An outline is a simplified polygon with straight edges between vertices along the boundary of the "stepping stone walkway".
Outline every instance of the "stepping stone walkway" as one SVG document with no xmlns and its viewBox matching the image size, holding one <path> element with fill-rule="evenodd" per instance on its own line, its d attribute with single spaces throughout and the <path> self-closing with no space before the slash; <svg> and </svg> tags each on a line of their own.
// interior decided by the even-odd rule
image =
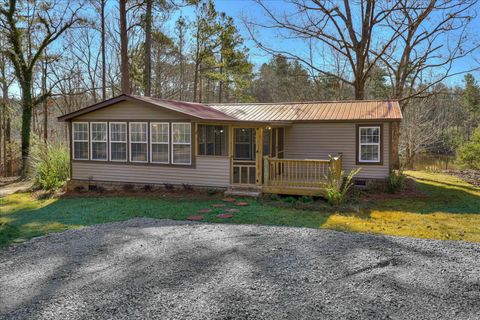
<svg viewBox="0 0 480 320">
<path fill-rule="evenodd" d="M 199 221 L 203 220 L 203 215 L 195 215 L 187 217 L 187 220 L 194 221 Z"/>
<path fill-rule="evenodd" d="M 238 202 L 234 203 L 236 206 L 247 206 L 250 204 L 247 202 Z"/>
<path fill-rule="evenodd" d="M 228 197 L 223 199 L 222 200 L 222 201 L 227 202 L 228 202 L 232 203 L 236 201 L 236 200 L 237 199 Z"/>
<path fill-rule="evenodd" d="M 232 214 L 224 213 L 223 214 L 219 214 L 215 216 L 218 218 L 231 218 L 235 215 Z"/>
<path fill-rule="evenodd" d="M 218 203 L 220 204 L 212 204 L 212 207 L 217 208 L 225 207 L 225 204 Z"/>
<path fill-rule="evenodd" d="M 197 211 L 198 213 L 203 214 L 211 213 L 212 211 L 212 209 L 204 208 L 206 209 L 201 209 Z"/>
<path fill-rule="evenodd" d="M 240 209 L 234 208 L 226 208 L 225 211 L 228 212 L 232 213 L 236 213 L 240 212 Z"/>
</svg>

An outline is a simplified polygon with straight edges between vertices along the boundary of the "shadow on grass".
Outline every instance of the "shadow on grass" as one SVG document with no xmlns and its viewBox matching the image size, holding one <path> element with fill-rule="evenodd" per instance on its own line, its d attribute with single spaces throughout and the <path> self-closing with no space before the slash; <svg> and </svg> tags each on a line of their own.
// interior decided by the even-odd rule
<svg viewBox="0 0 480 320">
<path fill-rule="evenodd" d="M 417 188 L 427 195 L 426 197 L 416 198 L 406 198 L 390 199 L 371 203 L 366 207 L 370 210 L 383 210 L 402 211 L 421 214 L 428 214 L 440 212 L 456 214 L 480 214 L 480 189 L 468 186 L 463 186 L 436 181 L 431 181 L 424 179 L 416 179 Z"/>
<path fill-rule="evenodd" d="M 211 213 L 204 215 L 204 221 L 219 223 L 275 225 L 285 226 L 319 228 L 324 227 L 332 215 L 348 217 L 368 221 L 372 220 L 372 213 L 376 211 L 422 214 L 442 213 L 461 214 L 480 214 L 480 189 L 445 183 L 441 181 L 429 181 L 417 178 L 417 188 L 427 196 L 419 198 L 396 198 L 364 202 L 354 208 L 338 209 L 327 209 L 324 205 L 315 210 L 271 205 L 248 199 L 250 206 L 244 207 L 230 219 L 220 219 L 215 216 L 224 212 L 224 208 L 214 208 L 210 206 L 219 199 L 194 199 L 182 200 L 165 198 L 141 197 L 68 197 L 52 200 L 48 203 L 32 199 L 28 194 L 13 195 L 2 199 L 2 208 L 9 208 L 8 213 L 5 209 L 1 216 L 6 219 L 0 223 L 0 247 L 6 246 L 48 233 L 97 224 L 126 220 L 137 217 L 179 220 L 186 220 L 188 216 L 197 214 L 198 210 L 206 208 L 213 209 Z"/>
</svg>

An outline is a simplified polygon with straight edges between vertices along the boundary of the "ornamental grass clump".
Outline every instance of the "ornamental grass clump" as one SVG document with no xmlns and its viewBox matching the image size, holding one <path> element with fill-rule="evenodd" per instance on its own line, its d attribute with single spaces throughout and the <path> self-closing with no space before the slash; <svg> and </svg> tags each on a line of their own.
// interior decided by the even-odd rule
<svg viewBox="0 0 480 320">
<path fill-rule="evenodd" d="M 34 182 L 34 187 L 48 191 L 53 191 L 62 187 L 70 176 L 70 161 L 68 148 L 62 144 L 37 144 L 33 150 L 30 159 L 31 175 Z"/>
<path fill-rule="evenodd" d="M 349 190 L 353 185 L 353 180 L 354 176 L 358 174 L 361 169 L 359 168 L 349 172 L 348 176 L 344 179 L 345 174 L 343 170 L 338 175 L 330 173 L 327 185 L 325 189 L 326 193 L 325 194 L 327 200 L 329 204 L 333 206 L 337 206 L 341 205 L 345 202 L 347 194 Z"/>
</svg>

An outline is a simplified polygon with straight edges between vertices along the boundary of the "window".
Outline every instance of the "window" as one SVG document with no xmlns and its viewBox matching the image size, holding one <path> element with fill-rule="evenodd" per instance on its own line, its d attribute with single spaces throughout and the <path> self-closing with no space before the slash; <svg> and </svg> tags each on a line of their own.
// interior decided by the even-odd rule
<svg viewBox="0 0 480 320">
<path fill-rule="evenodd" d="M 73 122 L 72 125 L 73 133 L 72 131 L 73 147 L 73 160 L 89 160 L 89 130 L 87 122 Z"/>
<path fill-rule="evenodd" d="M 245 160 L 255 160 L 255 129 L 251 128 L 236 128 L 235 130 L 234 159 Z"/>
<path fill-rule="evenodd" d="M 148 146 L 147 137 L 147 123 L 141 122 L 130 122 L 130 162 L 148 162 L 147 151 L 147 144 Z"/>
<path fill-rule="evenodd" d="M 107 131 L 107 122 L 91 122 L 90 124 L 91 148 L 91 160 L 97 160 L 106 161 L 108 160 Z"/>
<path fill-rule="evenodd" d="M 191 123 L 172 123 L 172 164 L 182 164 L 187 165 L 191 164 Z"/>
<path fill-rule="evenodd" d="M 110 161 L 127 161 L 127 124 L 124 122 L 110 122 Z"/>
<path fill-rule="evenodd" d="M 153 163 L 169 163 L 169 123 L 150 123 L 150 161 Z"/>
<path fill-rule="evenodd" d="M 380 144 L 381 126 L 358 126 L 358 133 L 359 137 L 358 142 L 359 142 L 358 155 L 359 162 L 368 163 L 381 163 L 381 154 L 380 156 L 381 149 Z"/>
<path fill-rule="evenodd" d="M 198 153 L 200 155 L 206 155 L 227 156 L 227 127 L 223 126 L 209 125 L 199 125 L 198 130 L 198 144 L 199 148 Z"/>
</svg>

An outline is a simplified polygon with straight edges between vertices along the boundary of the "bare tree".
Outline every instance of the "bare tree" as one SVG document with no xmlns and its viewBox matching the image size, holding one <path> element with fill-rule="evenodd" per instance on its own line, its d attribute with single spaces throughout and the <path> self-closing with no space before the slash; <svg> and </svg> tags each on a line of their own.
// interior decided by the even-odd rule
<svg viewBox="0 0 480 320">
<path fill-rule="evenodd" d="M 418 97 L 424 97 L 431 94 L 430 90 L 447 78 L 478 69 L 478 66 L 466 66 L 453 70 L 454 63 L 473 54 L 480 46 L 478 39 L 473 38 L 471 34 L 467 34 L 467 29 L 475 15 L 474 6 L 479 2 L 475 0 L 432 0 L 426 1 L 404 0 L 399 3 L 399 10 L 387 17 L 386 21 L 391 31 L 398 33 L 390 50 L 381 56 L 383 63 L 389 72 L 392 85 L 392 98 L 399 99 L 404 110 L 409 100 Z M 421 83 L 421 78 L 428 74 L 429 78 L 428 84 Z"/>
<path fill-rule="evenodd" d="M 293 12 L 283 13 L 278 12 L 267 6 L 264 0 L 255 0 L 263 10 L 268 18 L 267 22 L 250 21 L 245 19 L 246 24 L 252 38 L 259 47 L 272 54 L 282 54 L 301 62 L 321 75 L 335 78 L 342 82 L 352 85 L 355 90 L 355 98 L 362 100 L 365 96 L 365 85 L 373 68 L 400 34 L 405 25 L 400 25 L 398 31 L 392 37 L 382 41 L 376 41 L 374 35 L 379 34 L 383 24 L 390 14 L 398 10 L 399 1 L 386 2 L 382 8 L 375 0 L 361 0 L 354 3 L 347 0 L 341 1 L 307 0 L 287 0 L 288 4 L 293 7 Z M 287 51 L 276 48 L 264 43 L 256 36 L 256 28 L 277 30 L 280 36 L 287 40 L 305 40 L 307 45 L 310 46 L 309 56 L 305 56 L 292 50 Z M 324 64 L 324 58 L 316 56 L 317 47 L 332 49 L 347 60 L 350 70 L 349 74 L 337 74 Z"/>
<path fill-rule="evenodd" d="M 151 77 L 152 69 L 151 65 L 152 59 L 151 49 L 152 45 L 152 0 L 146 0 L 145 26 L 145 73 L 144 75 L 145 79 L 145 95 L 150 97 L 151 93 Z"/>
<path fill-rule="evenodd" d="M 127 22 L 127 17 L 126 0 L 119 0 L 120 24 L 121 60 L 121 87 L 122 93 L 126 94 L 130 94 L 129 75 L 128 47 Z"/>
<path fill-rule="evenodd" d="M 0 7 L 0 26 L 2 31 L 8 39 L 8 46 L 4 48 L 4 52 L 12 63 L 22 96 L 21 102 L 22 108 L 22 115 L 21 148 L 24 176 L 27 168 L 26 163 L 29 156 L 32 115 L 33 108 L 43 102 L 50 93 L 41 94 L 37 97 L 32 97 L 34 68 L 48 46 L 58 39 L 63 33 L 81 20 L 78 14 L 82 6 L 68 2 L 60 4 L 40 1 L 33 3 L 20 3 L 15 0 L 9 0 L 8 4 Z M 31 35 L 33 23 L 35 27 L 39 41 L 34 45 Z M 30 13 L 23 9 L 31 4 L 36 7 Z M 28 33 L 23 32 L 26 24 Z"/>
<path fill-rule="evenodd" d="M 473 54 L 480 46 L 478 42 L 467 34 L 467 29 L 474 16 L 474 6 L 478 4 L 476 0 L 431 0 L 423 2 L 412 0 L 402 0 L 398 6 L 399 10 L 387 17 L 386 22 L 392 33 L 397 34 L 390 50 L 381 55 L 381 59 L 389 74 L 392 90 L 391 97 L 399 100 L 402 111 L 405 113 L 408 105 L 415 98 L 427 97 L 435 93 L 438 84 L 450 77 L 475 70 L 478 66 L 465 66 L 461 68 L 453 69 L 455 62 Z M 400 159 L 397 146 L 400 142 L 400 127 L 395 123 L 392 127 L 392 146 L 393 144 L 392 164 L 395 169 L 400 167 Z M 428 74 L 429 81 L 425 84 L 420 80 Z"/>
</svg>

